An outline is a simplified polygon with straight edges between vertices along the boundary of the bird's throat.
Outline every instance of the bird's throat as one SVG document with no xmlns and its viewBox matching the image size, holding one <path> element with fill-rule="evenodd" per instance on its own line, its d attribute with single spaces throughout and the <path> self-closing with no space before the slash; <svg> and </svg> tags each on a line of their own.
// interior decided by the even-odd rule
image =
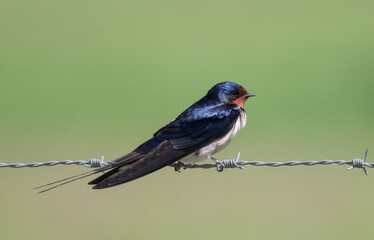
<svg viewBox="0 0 374 240">
<path fill-rule="evenodd" d="M 242 97 L 244 98 L 239 98 L 233 101 L 233 103 L 234 103 L 240 107 L 243 108 L 244 106 L 244 104 L 246 100 L 246 98 Z"/>
</svg>

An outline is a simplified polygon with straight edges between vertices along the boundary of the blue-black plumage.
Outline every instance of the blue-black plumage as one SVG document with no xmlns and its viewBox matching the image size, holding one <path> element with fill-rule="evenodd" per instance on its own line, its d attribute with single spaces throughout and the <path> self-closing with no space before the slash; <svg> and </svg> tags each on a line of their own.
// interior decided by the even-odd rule
<svg viewBox="0 0 374 240">
<path fill-rule="evenodd" d="M 131 181 L 160 169 L 174 162 L 182 164 L 195 164 L 200 161 L 206 159 L 216 160 L 211 156 L 221 150 L 229 144 L 236 134 L 246 123 L 246 113 L 243 108 L 246 100 L 256 95 L 247 92 L 245 88 L 236 83 L 227 81 L 217 84 L 211 88 L 205 96 L 181 113 L 177 118 L 166 125 L 156 132 L 152 138 L 142 144 L 133 151 L 128 154 L 113 161 L 107 166 L 91 171 L 76 178 L 72 177 L 68 181 L 43 191 L 46 191 L 69 182 L 104 171 L 108 171 L 90 182 L 94 189 L 99 189 L 111 187 Z"/>
</svg>

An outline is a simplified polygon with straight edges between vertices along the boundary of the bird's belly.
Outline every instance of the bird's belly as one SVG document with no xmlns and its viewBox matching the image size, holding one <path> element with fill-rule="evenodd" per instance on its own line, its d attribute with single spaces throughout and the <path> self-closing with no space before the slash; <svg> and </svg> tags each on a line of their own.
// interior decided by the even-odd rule
<svg viewBox="0 0 374 240">
<path fill-rule="evenodd" d="M 189 164 L 192 165 L 205 159 L 211 159 L 212 155 L 222 150 L 228 145 L 230 144 L 232 140 L 240 129 L 245 126 L 246 122 L 246 112 L 242 111 L 239 118 L 238 118 L 236 122 L 232 128 L 226 135 L 219 139 L 202 148 L 191 154 L 181 159 L 180 161 L 185 164 Z"/>
</svg>

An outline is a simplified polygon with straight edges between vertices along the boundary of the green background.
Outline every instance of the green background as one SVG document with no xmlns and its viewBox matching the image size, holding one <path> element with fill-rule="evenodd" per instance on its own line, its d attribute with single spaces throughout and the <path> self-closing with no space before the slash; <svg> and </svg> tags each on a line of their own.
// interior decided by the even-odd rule
<svg viewBox="0 0 374 240">
<path fill-rule="evenodd" d="M 146 1 L 2 1 L 0 7 L 0 162 L 28 162 L 70 159 L 74 160 L 105 156 L 107 162 L 134 149 L 154 132 L 206 93 L 215 83 L 229 80 L 241 84 L 257 95 L 245 104 L 249 119 L 246 126 L 226 150 L 216 155 L 218 159 L 233 158 L 240 151 L 243 160 L 276 161 L 362 158 L 367 147 L 374 152 L 374 94 L 374 5 L 373 1 Z M 110 189 L 94 191 L 87 184 L 88 178 L 44 194 L 36 194 L 33 187 L 89 170 L 80 166 L 64 166 L 16 169 L 0 168 L 0 236 L 4 239 L 229 239 L 373 239 L 374 209 L 374 171 L 370 170 L 367 178 L 359 168 L 347 173 L 347 166 L 328 166 L 268 168 L 247 166 L 245 170 L 229 169 L 219 174 L 213 170 L 187 170 L 179 174 L 167 168 L 133 182 Z"/>
</svg>

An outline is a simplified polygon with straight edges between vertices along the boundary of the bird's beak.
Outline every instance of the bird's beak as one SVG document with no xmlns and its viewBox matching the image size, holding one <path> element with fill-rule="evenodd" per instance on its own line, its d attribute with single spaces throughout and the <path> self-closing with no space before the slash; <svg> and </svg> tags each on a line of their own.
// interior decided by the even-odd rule
<svg viewBox="0 0 374 240">
<path fill-rule="evenodd" d="M 247 98 L 256 96 L 256 94 L 248 93 L 240 97 L 242 98 L 243 97 Z"/>
</svg>

